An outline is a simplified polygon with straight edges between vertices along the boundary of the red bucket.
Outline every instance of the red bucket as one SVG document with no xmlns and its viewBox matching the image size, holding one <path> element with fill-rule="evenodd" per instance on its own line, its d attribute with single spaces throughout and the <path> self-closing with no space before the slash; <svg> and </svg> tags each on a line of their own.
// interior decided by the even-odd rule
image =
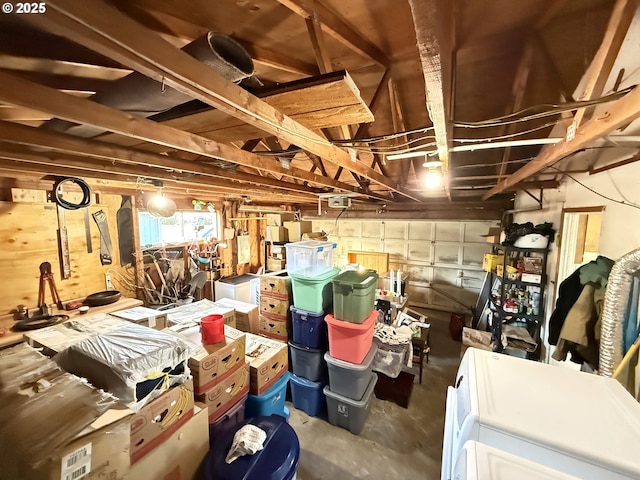
<svg viewBox="0 0 640 480">
<path fill-rule="evenodd" d="M 215 344 L 224 341 L 225 337 L 224 330 L 224 318 L 222 315 L 214 314 L 206 316 L 201 319 L 201 333 L 202 343 L 206 345 Z"/>
</svg>

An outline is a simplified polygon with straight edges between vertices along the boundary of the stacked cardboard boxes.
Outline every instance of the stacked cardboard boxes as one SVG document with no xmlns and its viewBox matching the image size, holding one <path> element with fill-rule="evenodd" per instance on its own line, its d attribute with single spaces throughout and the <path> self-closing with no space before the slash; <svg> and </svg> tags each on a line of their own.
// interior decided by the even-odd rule
<svg viewBox="0 0 640 480">
<path fill-rule="evenodd" d="M 268 337 L 287 342 L 291 336 L 292 331 L 291 326 L 291 314 L 290 307 L 292 303 L 291 286 L 291 281 L 286 271 L 281 271 L 260 276 L 260 320 L 259 333 Z"/>
</svg>

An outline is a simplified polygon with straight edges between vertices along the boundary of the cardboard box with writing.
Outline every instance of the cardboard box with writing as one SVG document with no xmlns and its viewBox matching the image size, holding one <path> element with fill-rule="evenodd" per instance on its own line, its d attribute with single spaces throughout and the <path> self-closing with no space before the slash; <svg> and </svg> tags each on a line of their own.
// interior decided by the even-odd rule
<svg viewBox="0 0 640 480">
<path fill-rule="evenodd" d="M 292 212 L 286 212 L 284 213 L 268 213 L 264 216 L 266 216 L 267 227 L 272 226 L 278 227 L 283 226 L 285 221 L 295 221 L 295 214 Z"/>
<path fill-rule="evenodd" d="M 161 330 L 167 327 L 167 313 L 149 308 L 139 306 L 141 307 L 136 307 L 111 313 L 112 316 L 158 330 Z"/>
<path fill-rule="evenodd" d="M 188 362 L 194 380 L 194 390 L 196 394 L 202 394 L 243 366 L 245 362 L 245 333 L 225 325 L 225 341 L 211 345 L 203 345 L 201 341 L 200 325 L 195 325 L 188 328 L 182 328 L 179 334 L 188 340 L 199 348 L 193 353 Z M 179 327 L 173 326 L 174 331 Z"/>
<path fill-rule="evenodd" d="M 312 222 L 308 221 L 301 221 L 297 222 L 285 221 L 283 224 L 288 232 L 288 237 L 291 242 L 301 241 L 303 234 L 312 232 Z"/>
<path fill-rule="evenodd" d="M 289 338 L 289 332 L 291 332 L 291 320 L 284 320 L 265 314 L 260 314 L 260 334 L 261 334 L 267 337 L 286 342 Z"/>
<path fill-rule="evenodd" d="M 169 436 L 192 417 L 194 412 L 194 388 L 193 381 L 189 380 L 185 384 L 174 386 L 145 406 L 131 418 L 131 463 L 133 464 L 138 461 L 169 438 Z"/>
<path fill-rule="evenodd" d="M 248 303 L 237 300 L 226 298 L 216 300 L 216 306 L 217 305 L 235 309 L 236 327 L 237 329 L 245 332 L 256 333 L 258 332 L 259 316 L 259 306 L 251 303 Z"/>
<path fill-rule="evenodd" d="M 203 461 L 209 449 L 209 434 L 208 411 L 205 405 L 197 404 L 194 410 L 194 415 L 185 424 L 180 427 L 164 442 L 132 466 L 128 478 L 132 480 L 190 480 L 201 477 L 200 473 Z"/>
<path fill-rule="evenodd" d="M 241 368 L 238 369 L 229 376 L 204 393 L 196 396 L 197 400 L 207 405 L 209 412 L 209 422 L 215 421 L 240 400 L 241 398 L 249 393 L 250 385 L 250 372 L 248 363 L 244 363 Z"/>
<path fill-rule="evenodd" d="M 504 255 L 499 255 L 487 253 L 483 257 L 483 267 L 482 265 L 483 270 L 488 272 L 495 271 L 497 266 L 503 264 L 504 259 Z"/>
<path fill-rule="evenodd" d="M 261 297 L 264 296 L 286 299 L 291 300 L 291 280 L 286 271 L 279 271 L 265 274 L 260 277 L 260 289 Z"/>
<path fill-rule="evenodd" d="M 250 375 L 251 381 L 250 388 L 250 392 L 255 395 L 260 395 L 270 388 L 288 369 L 288 351 L 287 344 L 279 341 L 255 335 L 248 334 L 246 341 L 246 358 L 250 365 Z"/>
<path fill-rule="evenodd" d="M 22 382 L 6 383 L 0 391 L 0 423 L 3 427 L 0 437 L 0 477 L 10 479 L 35 480 L 63 480 L 80 478 L 95 480 L 105 478 L 122 479 L 127 477 L 130 465 L 130 417 L 133 412 L 122 405 L 111 395 L 93 388 L 80 378 L 61 371 L 54 363 L 47 359 L 34 362 L 34 369 L 28 373 L 25 363 L 6 363 L 19 357 L 25 358 L 27 346 L 18 346 L 17 357 L 4 351 L 0 359 L 0 368 L 8 378 L 16 375 L 33 383 L 28 386 Z"/>
<path fill-rule="evenodd" d="M 268 226 L 267 229 L 268 229 L 267 234 L 268 235 L 267 239 L 273 242 L 285 242 L 289 241 L 288 230 L 284 227 L 272 226 Z"/>
</svg>

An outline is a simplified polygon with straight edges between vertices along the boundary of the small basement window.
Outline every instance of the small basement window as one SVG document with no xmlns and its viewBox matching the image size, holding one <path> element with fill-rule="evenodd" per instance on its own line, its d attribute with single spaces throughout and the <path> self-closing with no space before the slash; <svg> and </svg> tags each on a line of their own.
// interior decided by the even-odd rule
<svg viewBox="0 0 640 480">
<path fill-rule="evenodd" d="M 139 219 L 140 245 L 145 246 L 188 242 L 213 238 L 218 238 L 218 214 L 207 211 L 177 211 L 173 216 L 165 218 L 156 217 L 147 212 L 138 212 Z"/>
</svg>

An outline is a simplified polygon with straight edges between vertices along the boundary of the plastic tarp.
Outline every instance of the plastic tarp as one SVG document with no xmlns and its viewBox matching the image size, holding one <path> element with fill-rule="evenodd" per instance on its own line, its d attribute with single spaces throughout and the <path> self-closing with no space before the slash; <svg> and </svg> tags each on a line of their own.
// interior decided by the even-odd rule
<svg viewBox="0 0 640 480">
<path fill-rule="evenodd" d="M 173 385 L 183 383 L 188 379 L 190 373 L 187 363 L 192 347 L 178 336 L 166 331 L 158 331 L 132 323 L 127 323 L 120 328 L 94 335 L 70 347 L 56 355 L 54 359 L 59 366 L 67 371 L 88 379 L 92 385 L 110 392 L 135 412 Z"/>
</svg>

